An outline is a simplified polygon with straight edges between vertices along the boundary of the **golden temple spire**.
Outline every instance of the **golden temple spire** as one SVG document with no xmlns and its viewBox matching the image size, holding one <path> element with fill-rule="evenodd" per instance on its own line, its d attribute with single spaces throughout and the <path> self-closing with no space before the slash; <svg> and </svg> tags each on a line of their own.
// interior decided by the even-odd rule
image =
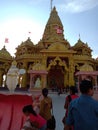
<svg viewBox="0 0 98 130">
<path fill-rule="evenodd" d="M 66 49 L 67 48 L 70 46 L 67 40 L 65 40 L 64 35 L 63 31 L 64 33 L 63 25 L 57 11 L 56 12 L 56 8 L 55 5 L 52 9 L 51 14 L 50 12 L 50 16 L 45 27 L 45 28 L 42 39 L 38 44 L 40 44 L 38 45 L 42 47 L 43 44 L 43 47 L 48 48 L 51 44 L 59 42 L 61 45 L 61 43 L 66 45 Z"/>
</svg>

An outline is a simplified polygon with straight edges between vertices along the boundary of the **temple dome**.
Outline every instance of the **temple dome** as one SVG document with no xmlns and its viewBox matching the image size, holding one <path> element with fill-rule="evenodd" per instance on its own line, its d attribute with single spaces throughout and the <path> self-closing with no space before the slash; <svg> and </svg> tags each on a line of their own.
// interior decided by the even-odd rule
<svg viewBox="0 0 98 130">
<path fill-rule="evenodd" d="M 90 64 L 85 63 L 80 69 L 80 71 L 94 71 L 92 66 L 88 65 Z"/>
<path fill-rule="evenodd" d="M 65 46 L 64 44 L 56 43 L 55 43 L 48 47 L 48 50 L 55 51 L 64 51 L 68 50 Z"/>
<path fill-rule="evenodd" d="M 28 39 L 20 44 L 22 45 L 20 46 L 25 46 L 26 45 L 30 46 L 34 46 L 33 42 L 31 40 L 29 36 Z"/>
<path fill-rule="evenodd" d="M 8 58 L 12 58 L 11 54 L 6 50 L 5 45 L 0 51 L 0 57 Z"/>
<path fill-rule="evenodd" d="M 75 45 L 73 46 L 77 48 L 83 46 L 84 42 L 83 44 L 83 40 L 82 42 L 80 38 Z"/>
<path fill-rule="evenodd" d="M 32 70 L 45 70 L 46 69 L 45 65 L 42 65 L 41 63 L 37 63 L 32 66 Z"/>
<path fill-rule="evenodd" d="M 90 50 L 91 50 L 87 43 L 85 43 L 82 41 L 81 41 L 80 37 L 79 39 L 75 45 L 73 47 L 74 49 L 78 49 L 86 47 L 87 48 Z"/>
</svg>

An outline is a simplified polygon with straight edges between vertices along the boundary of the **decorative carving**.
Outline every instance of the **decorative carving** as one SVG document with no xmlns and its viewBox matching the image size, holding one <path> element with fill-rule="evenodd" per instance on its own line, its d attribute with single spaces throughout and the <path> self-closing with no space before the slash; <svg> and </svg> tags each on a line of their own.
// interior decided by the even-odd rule
<svg viewBox="0 0 98 130">
<path fill-rule="evenodd" d="M 65 62 L 63 61 L 58 57 L 57 57 L 52 61 L 51 61 L 47 69 L 48 70 L 52 67 L 50 66 L 54 66 L 57 65 L 57 61 L 58 61 L 58 65 L 63 66 L 64 66 L 65 70 L 68 71 L 68 69 Z"/>
<path fill-rule="evenodd" d="M 76 53 L 79 55 L 86 55 L 91 56 L 92 49 L 91 51 L 90 47 L 88 47 L 88 44 L 81 41 L 79 37 L 79 39 L 78 42 L 71 48 L 73 49 L 78 52 Z"/>
<path fill-rule="evenodd" d="M 46 70 L 46 69 L 45 65 L 44 65 L 39 62 L 37 63 L 31 64 L 29 67 L 30 70 Z"/>
</svg>

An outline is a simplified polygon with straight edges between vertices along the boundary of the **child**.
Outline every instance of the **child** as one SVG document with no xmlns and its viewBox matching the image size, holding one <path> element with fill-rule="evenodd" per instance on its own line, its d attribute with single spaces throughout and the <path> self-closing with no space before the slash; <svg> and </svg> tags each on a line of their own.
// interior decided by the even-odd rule
<svg viewBox="0 0 98 130">
<path fill-rule="evenodd" d="M 45 130 L 46 128 L 46 120 L 38 114 L 36 114 L 36 113 L 33 109 L 32 105 L 26 105 L 28 106 L 24 106 L 23 109 L 23 113 L 24 113 L 26 117 L 26 121 L 31 122 L 27 124 L 30 125 L 28 124 L 33 124 L 34 127 L 39 129 L 40 130 Z M 25 127 L 24 125 L 23 128 L 26 128 L 26 126 L 24 123 Z M 24 130 L 26 129 L 21 129 Z M 32 127 L 31 125 L 30 127 Z"/>
</svg>

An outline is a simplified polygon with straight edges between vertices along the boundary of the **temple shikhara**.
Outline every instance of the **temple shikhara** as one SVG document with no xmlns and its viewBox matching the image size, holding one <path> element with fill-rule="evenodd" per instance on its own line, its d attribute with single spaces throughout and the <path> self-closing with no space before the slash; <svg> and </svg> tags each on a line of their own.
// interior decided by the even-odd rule
<svg viewBox="0 0 98 130">
<path fill-rule="evenodd" d="M 7 52 L 5 45 L 0 51 L 0 87 L 2 87 L 6 86 L 7 74 L 12 64 L 12 63 L 16 61 L 17 65 L 16 65 L 19 70 L 20 70 L 18 74 L 18 83 L 17 85 L 22 88 L 23 86 L 24 88 L 28 86 L 32 89 L 41 89 L 44 87 L 48 87 L 46 88 L 52 89 L 56 87 L 61 88 L 65 88 L 73 85 L 77 85 L 81 79 L 85 78 L 86 77 L 90 78 L 92 81 L 94 86 L 97 86 L 98 78 L 98 59 L 96 59 L 92 58 L 92 50 L 89 46 L 89 44 L 85 43 L 79 38 L 76 43 L 72 46 L 64 36 L 64 28 L 60 18 L 57 12 L 55 6 L 51 11 L 49 18 L 43 31 L 43 35 L 41 39 L 36 45 L 31 41 L 30 37 L 27 38 L 27 40 L 19 44 L 16 49 L 15 57 L 13 58 L 8 51 Z"/>
</svg>

